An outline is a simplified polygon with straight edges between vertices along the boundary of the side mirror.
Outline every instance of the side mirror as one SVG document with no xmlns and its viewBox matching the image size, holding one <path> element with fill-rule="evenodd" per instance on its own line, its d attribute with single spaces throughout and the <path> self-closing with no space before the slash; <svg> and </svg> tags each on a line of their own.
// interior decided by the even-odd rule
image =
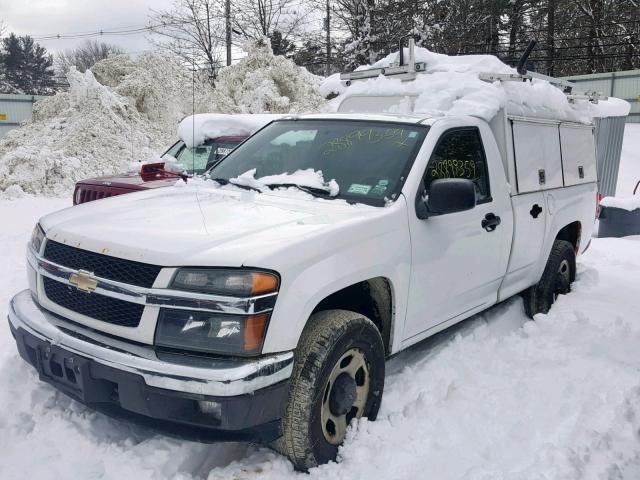
<svg viewBox="0 0 640 480">
<path fill-rule="evenodd" d="M 416 206 L 416 211 L 418 218 L 425 219 L 431 216 L 453 213 L 473 209 L 476 204 L 476 196 L 475 187 L 472 181 L 467 179 L 457 179 L 444 179 L 434 180 L 431 184 L 428 199 L 418 198 Z"/>
</svg>

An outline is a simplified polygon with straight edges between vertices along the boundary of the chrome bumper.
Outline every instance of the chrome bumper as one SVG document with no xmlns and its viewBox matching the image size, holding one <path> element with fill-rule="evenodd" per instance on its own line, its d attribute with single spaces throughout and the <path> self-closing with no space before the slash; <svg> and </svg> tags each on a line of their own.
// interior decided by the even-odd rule
<svg viewBox="0 0 640 480">
<path fill-rule="evenodd" d="M 212 396 L 232 396 L 249 394 L 287 379 L 291 376 L 293 365 L 293 352 L 288 352 L 252 359 L 204 359 L 200 357 L 192 361 L 186 356 L 177 357 L 181 363 L 159 359 L 153 348 L 146 346 L 140 346 L 119 340 L 76 325 L 71 326 L 62 319 L 40 308 L 33 299 L 31 292 L 26 290 L 16 295 L 11 301 L 9 309 L 9 321 L 15 330 L 22 329 L 47 342 L 110 367 L 140 375 L 147 385 L 170 390 Z M 187 363 L 199 361 L 198 367 Z"/>
</svg>

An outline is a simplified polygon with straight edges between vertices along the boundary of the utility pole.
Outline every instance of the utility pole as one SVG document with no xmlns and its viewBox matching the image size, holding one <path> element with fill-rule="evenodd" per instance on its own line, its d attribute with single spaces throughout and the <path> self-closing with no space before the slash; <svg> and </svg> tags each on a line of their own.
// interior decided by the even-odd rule
<svg viewBox="0 0 640 480">
<path fill-rule="evenodd" d="M 547 30 L 546 34 L 547 52 L 547 75 L 553 76 L 555 72 L 555 35 L 556 31 L 555 22 L 556 0 L 547 0 Z"/>
<path fill-rule="evenodd" d="M 231 5 L 230 4 L 230 0 L 225 0 L 225 12 L 226 34 L 226 65 L 230 66 L 232 62 L 231 45 L 231 33 L 232 35 L 231 26 L 230 9 Z"/>
<path fill-rule="evenodd" d="M 326 17 L 325 21 L 326 35 L 326 57 L 325 76 L 328 77 L 331 73 L 331 49 L 330 26 L 330 0 L 326 0 Z"/>
</svg>

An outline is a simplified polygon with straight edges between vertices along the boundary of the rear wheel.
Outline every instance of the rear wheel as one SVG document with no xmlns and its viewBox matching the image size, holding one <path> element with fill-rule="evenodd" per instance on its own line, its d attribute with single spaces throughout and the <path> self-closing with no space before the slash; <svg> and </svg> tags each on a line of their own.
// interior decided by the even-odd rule
<svg viewBox="0 0 640 480">
<path fill-rule="evenodd" d="M 538 313 L 547 313 L 560 294 L 563 295 L 569 293 L 571 289 L 571 283 L 575 280 L 576 272 L 576 261 L 574 248 L 571 243 L 563 240 L 555 240 L 543 274 L 539 282 L 525 291 L 523 295 L 525 310 L 528 316 L 532 317 Z"/>
<path fill-rule="evenodd" d="M 282 423 L 283 435 L 273 446 L 288 457 L 297 469 L 305 470 L 335 459 L 338 448 L 344 440 L 349 423 L 354 419 L 365 417 L 374 421 L 379 409 L 383 390 L 385 362 L 383 342 L 378 330 L 371 320 L 357 313 L 343 310 L 329 310 L 312 315 L 303 333 L 296 352 L 287 407 Z"/>
</svg>

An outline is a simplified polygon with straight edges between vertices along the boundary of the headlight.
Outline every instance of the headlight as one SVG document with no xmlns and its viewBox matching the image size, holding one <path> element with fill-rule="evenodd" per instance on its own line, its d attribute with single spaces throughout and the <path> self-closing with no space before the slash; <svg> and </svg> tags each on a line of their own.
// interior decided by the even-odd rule
<svg viewBox="0 0 640 480">
<path fill-rule="evenodd" d="M 214 353 L 248 356 L 260 354 L 269 318 L 269 314 L 247 315 L 228 315 L 215 313 L 196 311 L 162 308 L 159 315 L 155 338 L 155 345 L 175 349 Z"/>
<path fill-rule="evenodd" d="M 32 231 L 31 238 L 30 242 L 36 253 L 39 253 L 44 239 L 45 238 L 45 234 L 38 222 Z"/>
<path fill-rule="evenodd" d="M 227 269 L 184 268 L 178 270 L 173 279 L 170 288 L 214 294 L 244 297 L 275 292 L 278 288 L 278 277 L 274 274 L 265 272 Z"/>
</svg>

